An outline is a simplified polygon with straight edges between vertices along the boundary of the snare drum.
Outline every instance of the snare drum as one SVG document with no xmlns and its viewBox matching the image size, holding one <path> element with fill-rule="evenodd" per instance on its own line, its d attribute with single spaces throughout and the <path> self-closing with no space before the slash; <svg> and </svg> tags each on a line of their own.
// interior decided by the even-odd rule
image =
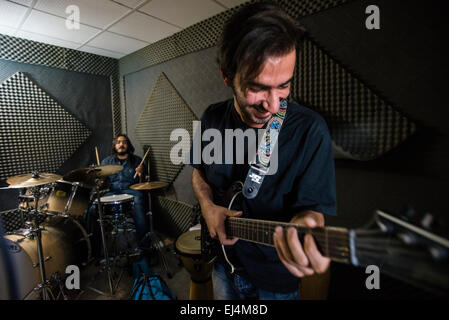
<svg viewBox="0 0 449 320">
<path fill-rule="evenodd" d="M 106 196 L 101 197 L 100 199 L 102 206 L 104 216 L 112 216 L 116 218 L 121 217 L 132 216 L 134 209 L 134 196 L 127 194 L 119 194 Z M 97 198 L 93 203 L 98 211 L 98 201 Z"/>
<path fill-rule="evenodd" d="M 108 249 L 109 255 L 115 257 L 135 253 L 138 246 L 138 243 L 135 234 L 135 228 L 132 217 L 133 217 L 134 203 L 134 196 L 127 194 L 119 194 L 115 195 L 104 196 L 100 198 L 102 207 L 104 220 L 109 222 L 105 224 L 106 238 L 106 245 Z M 94 205 L 95 209 L 98 213 L 98 200 L 94 200 Z"/>
<path fill-rule="evenodd" d="M 69 265 L 75 265 L 81 267 L 89 262 L 91 257 L 91 245 L 88 235 L 83 227 L 74 219 L 69 219 L 61 217 L 52 217 L 40 225 L 45 228 L 42 231 L 42 246 L 44 255 L 46 276 L 48 281 L 57 271 L 64 280 L 66 267 Z M 22 234 L 11 234 L 4 237 L 7 243 L 8 250 L 13 263 L 13 269 L 18 289 L 18 296 L 22 299 L 31 299 L 38 298 L 36 294 L 33 294 L 33 290 L 41 280 L 40 269 L 38 265 L 38 251 L 36 242 L 36 238 L 31 239 L 26 237 Z M 7 288 L 2 284 L 6 283 L 6 277 L 12 277 L 6 272 L 5 267 L 0 260 L 0 295 L 0 300 L 9 299 Z"/>
<path fill-rule="evenodd" d="M 180 236 L 176 241 L 176 252 L 180 255 L 182 263 L 191 276 L 190 291 L 190 300 L 198 300 L 213 299 L 213 288 L 211 276 L 213 267 L 213 263 L 206 263 L 201 256 L 201 230 L 195 230 L 193 231 L 188 231 Z"/>
</svg>

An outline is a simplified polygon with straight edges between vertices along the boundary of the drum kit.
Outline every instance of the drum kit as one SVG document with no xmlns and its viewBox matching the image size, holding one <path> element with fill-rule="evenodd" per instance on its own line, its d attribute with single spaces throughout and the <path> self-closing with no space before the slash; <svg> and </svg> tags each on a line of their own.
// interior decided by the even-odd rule
<svg viewBox="0 0 449 320">
<path fill-rule="evenodd" d="M 94 206 L 98 210 L 104 258 L 103 271 L 107 271 L 110 293 L 114 293 L 120 279 L 114 284 L 115 280 L 112 271 L 115 258 L 109 256 L 104 227 L 106 221 L 112 226 L 111 231 L 112 236 L 125 232 L 133 232 L 134 229 L 128 218 L 132 216 L 134 203 L 133 196 L 129 195 L 100 196 L 99 182 L 120 171 L 124 168 L 119 165 L 92 165 L 92 166 L 71 171 L 62 177 L 56 174 L 36 172 L 14 176 L 7 179 L 8 189 L 21 189 L 18 208 L 22 218 L 24 228 L 7 233 L 4 238 L 7 242 L 8 250 L 11 254 L 17 277 L 16 285 L 19 299 L 39 298 L 45 300 L 58 299 L 61 294 L 67 300 L 67 296 L 62 289 L 62 279 L 68 265 L 86 265 L 92 261 L 90 237 L 83 226 L 83 219 L 90 206 Z M 167 183 L 156 181 L 141 183 L 131 186 L 131 189 L 147 191 L 167 187 Z M 5 286 L 0 286 L 0 299 L 7 299 L 8 295 Z M 0 282 L 3 277 L 9 277 L 0 266 Z M 59 286 L 60 290 L 56 297 L 53 293 L 54 288 Z"/>
<path fill-rule="evenodd" d="M 87 264 L 90 253 L 90 243 L 86 231 L 76 219 L 68 219 L 64 221 L 69 211 L 75 214 L 77 210 L 71 211 L 75 193 L 70 196 L 58 186 L 48 187 L 61 180 L 61 176 L 55 174 L 34 172 L 30 174 L 23 174 L 6 179 L 10 189 L 26 189 L 26 194 L 19 196 L 19 208 L 21 213 L 27 213 L 27 219 L 23 224 L 25 228 L 7 233 L 5 238 L 8 243 L 9 252 L 13 252 L 13 260 L 17 270 L 18 277 L 18 298 L 27 298 L 33 293 L 39 294 L 43 300 L 56 299 L 52 291 L 52 280 L 57 280 L 61 286 L 61 275 L 65 273 L 66 266 L 81 262 L 77 259 L 83 257 L 76 255 L 83 249 L 87 251 Z M 59 196 L 65 200 L 66 204 L 62 207 L 60 202 L 53 200 Z M 80 241 L 84 241 L 84 246 L 79 250 Z M 45 221 L 47 217 L 52 217 L 50 221 Z M 1 293 L 6 296 L 6 291 Z M 74 185 L 72 189 L 78 189 Z M 76 239 L 71 238 L 74 235 Z"/>
</svg>

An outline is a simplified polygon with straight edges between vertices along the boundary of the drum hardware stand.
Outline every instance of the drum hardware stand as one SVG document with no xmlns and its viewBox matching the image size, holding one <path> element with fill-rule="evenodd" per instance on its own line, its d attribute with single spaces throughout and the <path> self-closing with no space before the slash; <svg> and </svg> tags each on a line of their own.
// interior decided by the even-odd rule
<svg viewBox="0 0 449 320">
<path fill-rule="evenodd" d="M 73 182 L 71 189 L 71 193 L 66 205 L 64 209 L 64 214 L 68 216 L 67 211 L 71 208 L 73 200 L 75 196 L 77 188 L 78 188 L 78 184 L 74 183 Z"/>
<path fill-rule="evenodd" d="M 101 234 L 104 255 L 105 261 L 105 265 L 100 269 L 99 273 L 106 271 L 107 275 L 108 283 L 110 291 L 110 295 L 114 295 L 117 288 L 121 279 L 123 274 L 123 269 L 120 273 L 117 280 L 114 279 L 113 271 L 112 270 L 113 266 L 111 265 L 111 261 L 109 257 L 107 248 L 104 228 L 104 224 L 103 211 L 101 203 L 98 183 L 99 179 L 96 179 L 96 188 L 95 186 L 98 204 L 99 222 Z M 98 293 L 103 295 L 107 295 L 107 294 L 99 290 L 92 287 L 87 287 L 90 289 Z M 114 261 L 115 263 L 115 258 Z"/>
<path fill-rule="evenodd" d="M 35 292 L 41 292 L 43 300 L 55 300 L 55 297 L 51 289 L 50 281 L 46 280 L 45 265 L 45 261 L 48 261 L 51 257 L 44 258 L 43 250 L 42 245 L 42 231 L 44 228 L 39 226 L 37 219 L 39 215 L 43 214 L 37 210 L 40 196 L 40 189 L 36 188 L 33 188 L 33 195 L 35 203 L 35 208 L 29 212 L 32 220 L 29 229 L 28 228 L 30 238 L 36 236 L 36 243 L 37 245 L 39 262 L 37 263 L 40 269 L 41 281 L 34 289 Z M 36 172 L 34 175 L 39 176 Z"/>
<path fill-rule="evenodd" d="M 150 248 L 154 248 L 157 251 L 159 258 L 166 273 L 168 278 L 172 278 L 172 274 L 169 270 L 168 265 L 163 252 L 162 253 L 163 245 L 162 238 L 161 240 L 154 230 L 153 223 L 153 216 L 152 209 L 151 194 L 150 190 L 148 190 L 149 204 L 149 211 L 147 214 L 149 217 L 150 227 L 149 238 L 150 244 Z M 162 245 L 159 244 L 162 243 Z"/>
<path fill-rule="evenodd" d="M 91 249 L 92 251 L 90 244 L 88 244 L 88 256 L 90 256 L 90 260 L 89 258 L 86 262 L 82 262 L 81 264 L 84 268 L 85 267 L 91 263 L 94 259 L 95 258 L 91 256 Z M 84 242 L 82 241 L 87 241 L 88 238 L 89 240 L 93 235 L 94 234 L 90 233 L 88 234 L 87 235 L 87 239 L 81 238 L 77 243 Z"/>
<path fill-rule="evenodd" d="M 62 294 L 63 300 L 70 300 L 65 292 L 65 287 L 64 289 L 62 278 L 59 272 L 57 272 L 52 275 L 52 279 L 54 279 L 58 285 L 59 289 L 59 292 L 56 298 L 58 299 Z"/>
<path fill-rule="evenodd" d="M 135 234 L 135 229 L 132 228 L 130 223 L 125 219 L 120 221 L 115 215 L 111 222 L 113 230 L 111 231 L 112 239 L 112 243 L 114 254 L 114 259 L 120 259 L 121 257 L 125 257 L 129 263 L 130 258 L 133 257 L 140 256 L 141 254 L 140 250 L 132 252 L 130 252 L 131 246 L 128 238 L 127 242 L 127 247 L 124 251 L 119 249 L 117 244 L 119 235 L 122 234 L 126 234 L 134 232 Z"/>
</svg>

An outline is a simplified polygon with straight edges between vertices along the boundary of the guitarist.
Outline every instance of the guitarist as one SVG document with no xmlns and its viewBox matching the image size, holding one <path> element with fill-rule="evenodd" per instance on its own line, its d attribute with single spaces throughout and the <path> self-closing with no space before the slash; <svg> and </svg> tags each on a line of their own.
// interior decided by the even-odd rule
<svg viewBox="0 0 449 320">
<path fill-rule="evenodd" d="M 220 194 L 236 180 L 245 181 L 249 169 L 248 154 L 245 149 L 245 164 L 206 164 L 203 159 L 200 164 L 193 164 L 192 185 L 210 234 L 224 245 L 232 246 L 237 270 L 231 275 L 222 256 L 215 262 L 213 274 L 214 293 L 216 299 L 299 299 L 299 282 L 302 277 L 326 271 L 330 263 L 329 259 L 321 255 L 312 236 L 306 235 L 302 245 L 294 228 L 284 230 L 280 227 L 275 228 L 274 239 L 275 248 L 226 237 L 224 223 L 227 217 L 243 215 L 248 218 L 290 222 L 309 227 L 324 226 L 324 214 L 336 215 L 335 177 L 331 139 L 325 122 L 317 113 L 293 102 L 289 102 L 278 140 L 278 168 L 275 175 L 266 176 L 255 199 L 243 199 L 241 211 L 228 210 L 220 200 Z M 222 77 L 226 86 L 232 89 L 233 99 L 209 106 L 201 117 L 201 130 L 218 129 L 225 136 L 225 129 L 257 130 L 264 129 L 267 123 L 279 110 L 281 101 L 288 98 L 293 77 L 299 43 L 303 35 L 296 21 L 274 4 L 257 3 L 245 7 L 234 15 L 225 26 L 218 47 L 218 61 Z M 202 149 L 207 144 L 203 140 Z"/>
</svg>

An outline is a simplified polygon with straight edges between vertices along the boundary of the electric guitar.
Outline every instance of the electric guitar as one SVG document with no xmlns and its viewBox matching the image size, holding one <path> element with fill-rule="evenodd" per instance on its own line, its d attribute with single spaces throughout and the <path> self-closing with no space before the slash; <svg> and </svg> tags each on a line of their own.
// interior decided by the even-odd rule
<svg viewBox="0 0 449 320">
<path fill-rule="evenodd" d="M 430 291 L 440 295 L 449 296 L 449 240 L 434 234 L 424 229 L 384 212 L 377 210 L 371 223 L 367 228 L 351 229 L 336 227 L 318 227 L 312 229 L 294 224 L 237 217 L 229 217 L 225 222 L 226 233 L 228 237 L 236 237 L 242 240 L 274 247 L 273 236 L 274 230 L 278 225 L 284 228 L 293 227 L 297 229 L 302 244 L 304 234 L 311 234 L 314 238 L 318 248 L 322 254 L 335 262 L 349 264 L 356 266 L 365 267 L 369 265 L 375 265 L 379 267 L 380 272 Z M 230 272 L 236 271 L 232 246 L 221 245 L 219 241 L 211 238 L 205 221 L 201 216 L 201 250 L 203 259 L 208 262 L 213 262 L 219 253 L 224 257 Z M 221 203 L 227 203 L 230 210 L 240 210 L 239 204 L 243 198 L 241 191 L 242 182 L 236 182 L 226 193 L 226 199 Z"/>
</svg>

